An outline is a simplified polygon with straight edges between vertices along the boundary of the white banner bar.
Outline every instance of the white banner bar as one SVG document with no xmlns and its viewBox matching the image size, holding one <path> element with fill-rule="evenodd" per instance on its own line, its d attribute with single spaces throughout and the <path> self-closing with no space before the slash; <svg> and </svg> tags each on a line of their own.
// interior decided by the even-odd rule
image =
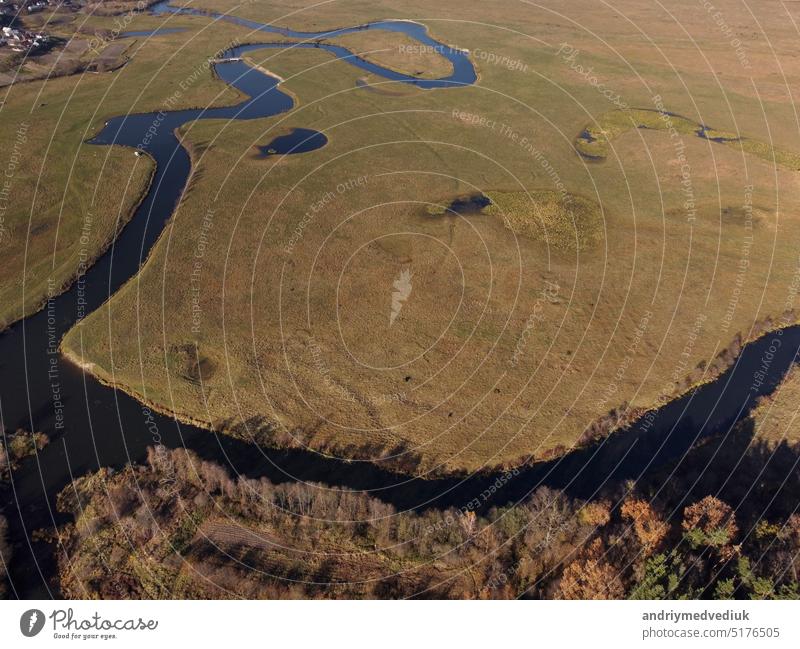
<svg viewBox="0 0 800 649">
<path fill-rule="evenodd" d="M 799 637 L 800 602 L 571 602 L 549 601 L 434 602 L 236 601 L 194 602 L 151 601 L 95 602 L 85 601 L 55 602 L 49 601 L 0 602 L 0 647 L 85 646 L 96 643 L 117 647 L 237 647 L 260 646 L 388 649 L 486 647 L 514 641 L 524 647 L 661 647 L 665 646 L 728 647 L 798 647 Z"/>
</svg>

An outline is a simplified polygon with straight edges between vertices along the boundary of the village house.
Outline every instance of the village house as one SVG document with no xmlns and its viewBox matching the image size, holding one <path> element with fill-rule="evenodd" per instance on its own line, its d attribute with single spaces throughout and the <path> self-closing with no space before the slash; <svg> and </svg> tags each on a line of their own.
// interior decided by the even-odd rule
<svg viewBox="0 0 800 649">
<path fill-rule="evenodd" d="M 46 34 L 30 32 L 24 30 L 6 26 L 2 28 L 2 36 L 0 36 L 0 46 L 7 46 L 12 50 L 18 52 L 33 52 L 48 44 L 49 38 Z"/>
</svg>

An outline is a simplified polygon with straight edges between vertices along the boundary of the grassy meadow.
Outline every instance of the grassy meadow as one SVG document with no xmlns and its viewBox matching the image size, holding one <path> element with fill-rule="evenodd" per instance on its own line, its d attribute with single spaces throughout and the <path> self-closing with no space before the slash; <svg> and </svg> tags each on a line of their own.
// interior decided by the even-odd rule
<svg viewBox="0 0 800 649">
<path fill-rule="evenodd" d="M 148 186 L 153 164 L 145 157 L 136 158 L 129 149 L 96 147 L 85 143 L 112 116 L 138 111 L 157 110 L 210 55 L 230 42 L 234 34 L 223 25 L 201 38 L 186 38 L 203 29 L 208 21 L 182 18 L 170 21 L 170 26 L 186 27 L 190 32 L 147 39 L 120 39 L 132 42 L 126 49 L 130 62 L 116 71 L 104 73 L 83 73 L 15 84 L 0 91 L 3 127 L 0 131 L 0 164 L 5 178 L 0 199 L 0 317 L 0 330 L 41 307 L 47 297 L 49 285 L 59 290 L 72 282 L 83 265 L 91 263 L 107 247 L 127 221 Z M 181 92 L 186 105 L 229 104 L 237 99 L 239 94 L 220 83 L 210 83 L 205 72 L 202 83 L 185 84 Z M 66 38 L 70 31 L 86 38 L 96 30 L 108 30 L 114 26 L 110 17 L 89 17 L 78 14 L 58 24 L 57 32 Z M 164 21 L 141 15 L 129 24 L 131 29 L 155 27 Z"/>
<path fill-rule="evenodd" d="M 696 3 L 682 2 L 671 8 L 681 24 L 665 19 L 651 4 L 627 2 L 623 12 L 643 29 L 639 35 L 610 8 L 587 2 L 495 8 L 471 1 L 453 4 L 339 2 L 303 12 L 301 3 L 235 5 L 207 0 L 201 6 L 304 29 L 322 29 L 389 17 L 421 20 L 443 42 L 469 48 L 480 75 L 475 87 L 383 94 L 356 85 L 363 72 L 318 50 L 265 50 L 248 53 L 251 61 L 280 75 L 298 105 L 287 114 L 251 122 L 203 122 L 187 128 L 184 137 L 194 147 L 196 170 L 191 187 L 141 273 L 65 338 L 64 351 L 102 378 L 167 411 L 263 444 L 302 446 L 418 473 L 468 471 L 550 456 L 574 445 L 588 426 L 617 408 L 646 409 L 709 377 L 720 353 L 769 317 L 776 324 L 794 322 L 800 217 L 799 173 L 736 147 L 648 129 L 629 129 L 608 140 L 604 162 L 585 161 L 574 151 L 577 133 L 617 108 L 599 86 L 612 90 L 630 106 L 654 106 L 656 95 L 667 111 L 800 154 L 800 139 L 787 85 L 800 73 L 791 55 L 791 23 L 777 15 L 763 18 L 774 50 L 755 38 L 747 40 L 747 55 L 760 74 L 755 87 L 732 49 Z M 226 38 L 255 39 L 246 29 L 192 19 L 202 39 L 180 34 L 160 37 L 175 52 L 137 56 L 118 75 L 130 74 L 123 93 L 113 90 L 98 106 L 104 116 L 115 114 L 136 82 L 150 81 L 140 106 L 157 104 L 160 93 Z M 286 128 L 323 130 L 330 142 L 313 153 L 258 160 L 255 149 Z M 502 198 L 488 211 L 466 214 L 438 213 L 455 198 L 480 192 Z M 186 105 L 234 100 L 209 74 L 186 96 Z M 582 197 L 569 222 L 554 196 Z M 729 22 L 746 26 L 748 17 L 731 8 Z M 393 88 L 372 77 L 373 88 Z"/>
<path fill-rule="evenodd" d="M 753 412 L 751 417 L 754 423 L 754 428 L 757 438 L 774 445 L 784 442 L 792 445 L 800 441 L 800 423 L 797 410 L 800 402 L 800 373 L 794 367 L 787 375 L 774 393 L 768 398 L 763 400 Z"/>
<path fill-rule="evenodd" d="M 369 30 L 351 33 L 322 41 L 346 47 L 353 53 L 370 62 L 395 71 L 425 79 L 436 79 L 450 76 L 454 68 L 448 59 L 420 44 L 414 39 L 402 33 L 379 30 Z"/>
<path fill-rule="evenodd" d="M 735 132 L 719 130 L 705 126 L 681 116 L 665 113 L 658 109 L 620 109 L 611 111 L 589 124 L 577 138 L 576 145 L 578 152 L 590 159 L 605 159 L 609 151 L 609 144 L 611 140 L 633 129 L 659 130 L 682 135 L 695 135 L 704 137 L 715 142 L 736 148 L 746 153 L 760 157 L 768 161 L 795 171 L 800 171 L 800 154 L 782 150 L 768 143 L 744 137 Z"/>
</svg>

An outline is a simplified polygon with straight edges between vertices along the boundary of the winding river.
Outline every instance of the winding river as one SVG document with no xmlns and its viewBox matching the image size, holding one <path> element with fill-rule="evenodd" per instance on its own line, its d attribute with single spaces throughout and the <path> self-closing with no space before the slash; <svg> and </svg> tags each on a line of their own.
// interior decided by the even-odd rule
<svg viewBox="0 0 800 649">
<path fill-rule="evenodd" d="M 51 530 L 66 519 L 55 510 L 55 496 L 75 478 L 102 467 L 119 467 L 143 460 L 148 447 L 159 441 L 169 448 L 186 447 L 241 474 L 280 482 L 300 480 L 368 491 L 399 508 L 465 506 L 499 480 L 497 475 L 425 480 L 396 475 L 369 463 L 332 461 L 312 452 L 266 450 L 156 414 L 124 393 L 103 385 L 58 355 L 58 345 L 63 335 L 83 316 L 96 309 L 137 272 L 181 198 L 191 170 L 190 158 L 173 133 L 182 125 L 200 119 L 255 119 L 283 113 L 293 107 L 293 100 L 279 89 L 277 79 L 238 61 L 215 64 L 216 75 L 249 97 L 235 106 L 122 116 L 111 119 L 90 143 L 98 145 L 120 144 L 145 151 L 157 164 L 151 187 L 129 223 L 109 249 L 70 290 L 48 301 L 44 309 L 0 334 L 0 420 L 7 431 L 21 428 L 48 433 L 52 442 L 18 469 L 2 492 L 2 505 L 9 524 L 14 553 L 10 574 L 13 595 L 22 598 L 59 597 L 54 581 L 56 546 L 31 540 L 36 529 Z M 543 484 L 564 488 L 576 495 L 589 496 L 606 482 L 635 477 L 682 454 L 699 438 L 724 429 L 747 413 L 758 396 L 771 392 L 794 360 L 800 341 L 800 328 L 794 327 L 746 346 L 735 367 L 716 380 L 667 405 L 608 440 L 518 472 L 481 505 L 516 501 Z M 453 63 L 454 73 L 445 79 L 418 79 L 376 66 L 335 45 L 322 45 L 323 49 L 366 71 L 394 81 L 430 88 L 456 87 L 476 82 L 476 73 L 465 52 L 449 48 L 430 38 L 422 24 L 390 20 L 326 33 L 295 32 L 238 18 L 186 11 L 239 24 L 254 30 L 302 39 L 328 37 L 363 29 L 399 30 L 426 45 L 434 46 Z M 282 45 L 266 44 L 234 47 L 223 55 L 233 59 L 251 50 Z M 151 8 L 158 14 L 182 12 L 163 3 Z M 325 141 L 303 130 L 300 145 L 312 140 L 321 146 Z M 767 376 L 755 382 L 767 353 L 770 357 Z M 293 150 L 292 138 L 279 144 L 281 152 Z M 291 47 L 315 47 L 308 41 Z"/>
</svg>

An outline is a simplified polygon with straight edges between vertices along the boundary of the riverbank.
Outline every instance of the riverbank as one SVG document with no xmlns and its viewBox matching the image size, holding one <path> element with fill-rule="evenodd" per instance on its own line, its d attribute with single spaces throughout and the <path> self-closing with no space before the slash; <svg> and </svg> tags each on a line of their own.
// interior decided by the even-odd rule
<svg viewBox="0 0 800 649">
<path fill-rule="evenodd" d="M 278 434 L 279 427 L 264 422 L 259 426 L 230 422 L 224 427 L 215 426 L 212 422 L 170 408 L 145 396 L 128 385 L 115 380 L 101 368 L 80 358 L 74 349 L 62 347 L 60 351 L 64 358 L 92 376 L 102 384 L 127 394 L 151 410 L 186 424 L 206 430 L 211 434 L 226 434 L 247 443 L 278 450 L 297 450 L 307 452 L 328 460 L 366 462 L 371 463 L 390 473 L 425 480 L 458 479 L 470 476 L 489 477 L 513 470 L 518 471 L 541 468 L 557 462 L 572 453 L 587 452 L 608 442 L 625 444 L 626 435 L 637 436 L 639 428 L 650 429 L 656 421 L 663 417 L 662 412 L 672 409 L 683 410 L 678 416 L 691 418 L 689 406 L 698 391 L 715 383 L 723 383 L 722 379 L 736 367 L 744 351 L 757 343 L 768 344 L 787 329 L 800 329 L 797 325 L 788 323 L 780 328 L 761 332 L 745 342 L 736 341 L 730 346 L 737 351 L 733 355 L 728 348 L 717 356 L 725 362 L 716 365 L 700 379 L 692 382 L 687 378 L 686 384 L 650 408 L 633 409 L 622 407 L 613 409 L 612 416 L 600 420 L 588 428 L 577 444 L 570 448 L 558 449 L 541 457 L 521 458 L 517 461 L 485 465 L 474 471 L 449 470 L 439 467 L 434 471 L 420 469 L 422 459 L 405 456 L 398 460 L 392 457 L 374 457 L 374 447 L 367 445 L 362 448 L 348 448 L 346 454 L 335 448 L 315 447 L 306 443 L 300 431 L 287 435 Z M 710 411 L 693 416 L 707 424 L 716 406 L 716 398 L 705 399 L 715 404 Z M 794 368 L 792 347 L 786 350 L 787 358 L 782 367 Z M 668 414 L 661 428 L 670 436 L 671 420 Z M 749 416 L 749 409 L 739 411 L 739 416 Z M 777 384 L 773 377 L 773 385 L 765 394 L 769 395 Z M 724 416 L 723 420 L 731 425 L 736 421 Z M 715 432 L 713 426 L 706 434 Z"/>
</svg>

